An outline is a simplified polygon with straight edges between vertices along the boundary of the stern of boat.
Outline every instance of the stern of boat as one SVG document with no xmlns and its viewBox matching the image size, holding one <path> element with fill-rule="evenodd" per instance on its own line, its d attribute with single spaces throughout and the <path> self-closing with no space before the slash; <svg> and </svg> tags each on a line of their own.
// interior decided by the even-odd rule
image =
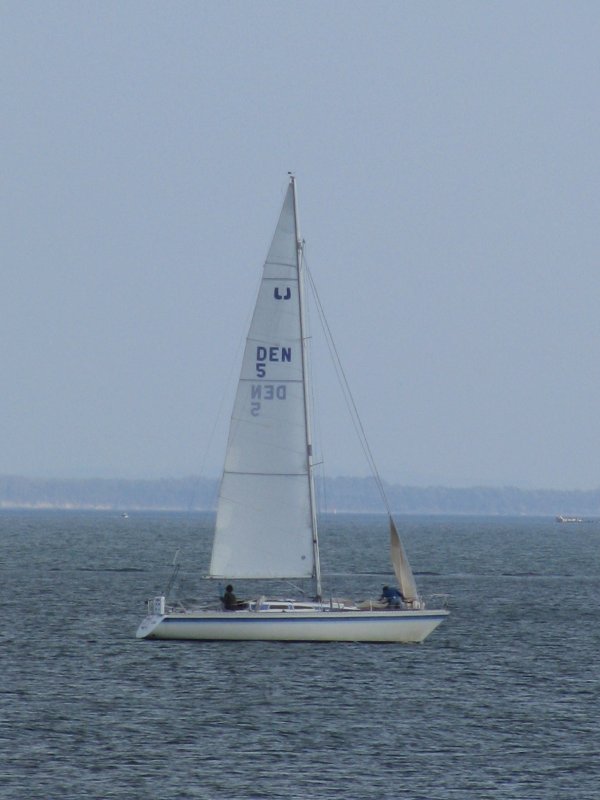
<svg viewBox="0 0 600 800">
<path fill-rule="evenodd" d="M 165 617 L 166 598 L 163 596 L 158 596 L 147 601 L 148 611 L 147 615 L 140 624 L 136 632 L 136 638 L 140 639 L 153 638 L 154 633 Z"/>
</svg>

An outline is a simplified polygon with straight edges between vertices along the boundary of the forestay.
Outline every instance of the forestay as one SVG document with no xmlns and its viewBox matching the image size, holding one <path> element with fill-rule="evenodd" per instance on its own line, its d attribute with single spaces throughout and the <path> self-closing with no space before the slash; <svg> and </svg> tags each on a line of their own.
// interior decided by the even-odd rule
<svg viewBox="0 0 600 800">
<path fill-rule="evenodd" d="M 263 273 L 256 305 L 247 339 L 231 423 L 219 498 L 210 573 L 213 577 L 254 578 L 311 577 L 314 565 L 303 372 L 299 268 L 293 187 L 290 183 Z"/>
</svg>

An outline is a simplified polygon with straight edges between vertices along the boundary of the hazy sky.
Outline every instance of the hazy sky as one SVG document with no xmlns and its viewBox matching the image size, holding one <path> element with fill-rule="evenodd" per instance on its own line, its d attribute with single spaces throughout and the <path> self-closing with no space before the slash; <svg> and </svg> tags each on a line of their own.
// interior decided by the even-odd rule
<svg viewBox="0 0 600 800">
<path fill-rule="evenodd" d="M 1 159 L 0 474 L 58 477 L 152 477 L 219 473 L 235 375 L 261 269 L 285 191 L 288 169 L 297 173 L 302 227 L 311 268 L 383 478 L 404 483 L 572 488 L 600 487 L 600 92 L 600 5 L 596 2 L 81 2 L 19 2 L 0 4 Z M 327 474 L 365 474 L 335 400 L 318 368 L 316 377 L 325 402 L 319 425 Z"/>
</svg>

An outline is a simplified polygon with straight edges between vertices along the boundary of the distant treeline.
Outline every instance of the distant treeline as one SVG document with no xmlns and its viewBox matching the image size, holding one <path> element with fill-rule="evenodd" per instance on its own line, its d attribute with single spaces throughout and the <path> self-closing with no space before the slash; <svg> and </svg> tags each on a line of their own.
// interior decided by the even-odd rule
<svg viewBox="0 0 600 800">
<path fill-rule="evenodd" d="M 180 479 L 139 480 L 111 479 L 63 480 L 0 476 L 0 508 L 99 509 L 126 511 L 143 510 L 211 510 L 215 508 L 218 491 L 218 480 L 192 477 Z M 512 487 L 497 488 L 477 487 L 459 489 L 440 487 L 413 487 L 386 485 L 386 492 L 393 512 L 412 514 L 534 515 L 549 515 L 600 516 L 600 489 L 587 491 L 525 490 Z M 317 488 L 320 509 L 324 511 L 383 512 L 382 502 L 374 482 L 367 478 L 334 478 L 318 481 Z"/>
<path fill-rule="evenodd" d="M 40 508 L 128 510 L 158 509 L 167 510 L 203 510 L 212 508 L 216 503 L 218 488 L 216 480 L 196 478 L 144 480 L 110 479 L 38 479 L 10 476 L 0 477 L 0 508 Z"/>
</svg>

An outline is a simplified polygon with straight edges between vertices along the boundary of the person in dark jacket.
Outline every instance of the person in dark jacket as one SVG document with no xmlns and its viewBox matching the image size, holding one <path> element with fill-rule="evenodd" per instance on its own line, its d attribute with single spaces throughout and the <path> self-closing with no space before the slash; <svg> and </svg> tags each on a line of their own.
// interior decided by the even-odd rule
<svg viewBox="0 0 600 800">
<path fill-rule="evenodd" d="M 399 608 L 405 599 L 401 592 L 395 587 L 390 587 L 386 585 L 382 589 L 382 593 L 380 599 L 381 602 L 386 602 L 389 608 Z"/>
<path fill-rule="evenodd" d="M 225 610 L 234 611 L 237 607 L 237 599 L 233 591 L 233 586 L 230 584 L 226 586 L 225 592 L 222 599 Z"/>
</svg>

